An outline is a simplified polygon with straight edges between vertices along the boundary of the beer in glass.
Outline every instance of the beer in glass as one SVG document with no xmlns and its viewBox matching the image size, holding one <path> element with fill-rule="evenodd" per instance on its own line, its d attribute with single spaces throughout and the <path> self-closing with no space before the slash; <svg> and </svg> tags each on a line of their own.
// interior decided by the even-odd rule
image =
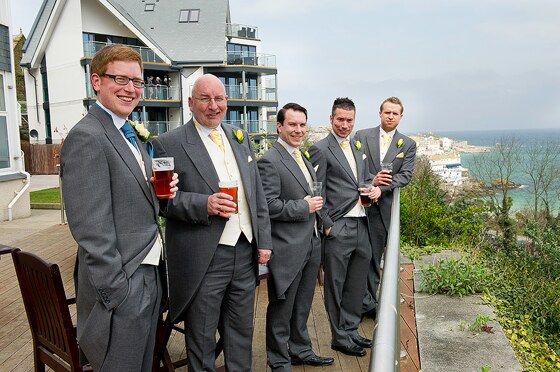
<svg viewBox="0 0 560 372">
<path fill-rule="evenodd" d="M 155 193 L 157 197 L 163 199 L 171 197 L 172 195 L 170 183 L 171 183 L 174 171 L 174 159 L 171 157 L 165 157 L 163 158 L 156 158 L 152 159 L 152 165 L 155 189 Z"/>
<path fill-rule="evenodd" d="M 237 180 L 230 180 L 228 181 L 219 181 L 219 191 L 223 193 L 225 193 L 233 197 L 233 202 L 236 204 L 234 213 L 237 214 L 238 212 L 238 184 Z"/>
</svg>

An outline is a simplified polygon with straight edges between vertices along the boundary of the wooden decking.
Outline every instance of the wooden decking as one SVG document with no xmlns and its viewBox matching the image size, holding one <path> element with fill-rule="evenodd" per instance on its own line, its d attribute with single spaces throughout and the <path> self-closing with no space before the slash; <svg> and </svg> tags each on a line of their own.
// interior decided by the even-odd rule
<svg viewBox="0 0 560 372">
<path fill-rule="evenodd" d="M 4 255 L 0 260 L 0 344 L 0 371 L 33 371 L 33 358 L 31 352 L 31 336 L 10 255 Z M 66 225 L 56 225 L 12 243 L 13 246 L 35 253 L 50 262 L 57 263 L 60 267 L 68 297 L 74 293 L 72 275 L 76 250 L 76 246 Z M 317 284 L 311 313 L 308 322 L 309 333 L 312 339 L 314 350 L 319 355 L 336 357 L 333 365 L 321 368 L 305 366 L 295 366 L 292 371 L 333 371 L 349 372 L 368 371 L 370 358 L 369 349 L 367 356 L 360 358 L 347 356 L 330 349 L 330 332 L 323 302 L 323 287 Z M 414 309 L 412 274 L 412 264 L 406 264 L 401 272 L 401 292 L 405 301 L 401 305 L 401 344 L 408 353 L 401 361 L 401 372 L 419 371 L 419 362 Z M 265 316 L 267 301 L 267 290 L 266 283 L 264 280 L 257 289 L 255 305 L 255 320 L 253 350 L 253 371 L 258 372 L 267 371 L 265 344 Z M 185 357 L 184 336 L 173 332 L 168 347 L 173 360 Z M 374 322 L 370 319 L 365 319 L 360 326 L 360 334 L 371 339 L 374 329 Z M 186 372 L 186 366 L 179 369 Z M 219 366 L 223 362 L 218 360 Z"/>
</svg>

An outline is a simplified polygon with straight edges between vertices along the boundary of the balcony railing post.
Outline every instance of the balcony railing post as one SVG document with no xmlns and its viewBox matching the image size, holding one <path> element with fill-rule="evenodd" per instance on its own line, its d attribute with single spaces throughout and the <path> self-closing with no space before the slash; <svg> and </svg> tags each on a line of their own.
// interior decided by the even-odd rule
<svg viewBox="0 0 560 372">
<path fill-rule="evenodd" d="M 393 196 L 390 226 L 384 260 L 382 279 L 380 284 L 381 288 L 380 297 L 378 304 L 377 326 L 374 331 L 374 337 L 370 363 L 369 372 L 379 371 L 388 372 L 400 370 L 400 260 L 400 188 L 395 188 L 393 192 Z"/>
</svg>

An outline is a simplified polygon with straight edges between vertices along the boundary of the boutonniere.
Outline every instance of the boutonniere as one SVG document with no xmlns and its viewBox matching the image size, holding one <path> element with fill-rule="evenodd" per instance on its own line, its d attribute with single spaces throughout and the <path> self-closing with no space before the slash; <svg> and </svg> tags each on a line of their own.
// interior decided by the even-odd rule
<svg viewBox="0 0 560 372">
<path fill-rule="evenodd" d="M 130 124 L 135 131 L 138 136 L 141 140 L 143 142 L 147 142 L 150 137 L 150 133 L 146 128 L 143 123 L 142 123 L 138 121 L 134 121 L 128 120 Z"/>
<path fill-rule="evenodd" d="M 303 155 L 304 153 L 304 156 L 308 159 L 306 160 L 310 160 L 310 153 L 309 155 L 308 151 L 304 151 Z"/>
<path fill-rule="evenodd" d="M 357 139 L 354 143 L 355 146 L 358 151 L 360 151 L 362 147 L 361 142 L 358 140 Z"/>
<path fill-rule="evenodd" d="M 242 144 L 244 139 L 243 133 L 241 129 L 232 129 L 233 137 L 239 144 Z"/>
<path fill-rule="evenodd" d="M 403 142 L 404 142 L 402 138 L 398 140 L 396 146 L 398 147 L 396 148 L 400 148 L 403 144 Z"/>
</svg>

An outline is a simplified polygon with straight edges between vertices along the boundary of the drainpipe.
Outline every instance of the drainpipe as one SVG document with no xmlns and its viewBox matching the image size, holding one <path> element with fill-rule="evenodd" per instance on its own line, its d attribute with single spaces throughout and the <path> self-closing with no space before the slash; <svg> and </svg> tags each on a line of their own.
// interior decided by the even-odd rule
<svg viewBox="0 0 560 372">
<path fill-rule="evenodd" d="M 37 80 L 35 76 L 31 73 L 31 68 L 28 68 L 28 72 L 30 76 L 31 75 L 34 80 L 34 89 L 35 97 L 36 111 L 36 115 L 37 123 L 40 124 L 39 112 L 39 108 L 37 90 Z"/>
<path fill-rule="evenodd" d="M 28 172 L 22 171 L 19 172 L 27 177 L 26 178 L 25 184 L 22 189 L 18 192 L 16 194 L 13 200 L 9 203 L 8 208 L 8 221 L 12 221 L 12 207 L 25 192 L 30 186 L 30 180 L 31 176 Z"/>
</svg>

